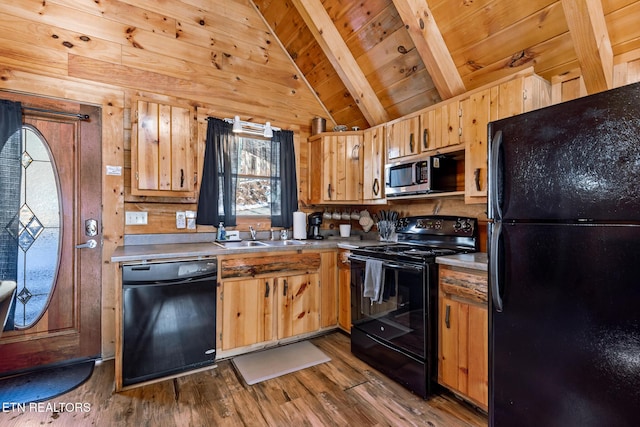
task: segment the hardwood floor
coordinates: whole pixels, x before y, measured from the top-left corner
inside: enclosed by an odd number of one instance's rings
[[[440,426],[487,426],[487,419],[485,415],[445,394],[425,400],[416,396],[351,355],[348,337],[338,332],[310,340],[332,358],[330,362],[250,386],[246,385],[229,360],[218,361],[218,368],[137,388],[120,393],[114,394],[114,362],[110,361],[97,365],[91,378],[80,387],[48,402],[42,402],[38,408],[0,413],[0,425],[9,426],[53,425],[78,426],[226,426]]]

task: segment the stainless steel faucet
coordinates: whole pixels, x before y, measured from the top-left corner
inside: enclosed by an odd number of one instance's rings
[[[249,226],[249,230],[251,235],[251,239],[254,240],[256,240],[256,230],[251,226]]]

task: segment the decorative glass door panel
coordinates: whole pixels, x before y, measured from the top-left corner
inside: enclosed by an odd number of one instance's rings
[[[59,197],[58,175],[47,143],[37,130],[29,126],[24,126],[22,135],[23,147],[21,158],[22,172],[20,199],[20,209],[15,219],[18,223],[18,236],[15,236],[18,243],[18,269],[17,292],[14,320],[15,328],[28,328],[41,317],[45,310],[55,283],[55,279],[59,262],[60,252],[61,222],[60,218],[62,214]]]

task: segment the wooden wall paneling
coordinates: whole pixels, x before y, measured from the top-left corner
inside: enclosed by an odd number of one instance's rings
[[[131,28],[127,25],[107,19],[96,19],[95,15],[50,2],[43,2],[35,0],[5,0],[0,6],[0,11],[32,21],[57,27],[85,35],[89,37],[102,39],[120,44],[127,44],[127,37]]]
[[[149,31],[152,31],[170,38],[174,38],[176,30],[176,19],[170,17],[164,14],[154,12],[147,8],[140,7],[136,4],[128,4],[122,1],[97,2],[90,0],[48,0],[49,3],[53,3],[73,9],[82,11],[95,16]]]
[[[354,2],[349,13],[343,16],[350,17],[359,12],[362,24],[356,27],[355,23],[350,24],[350,32],[341,31],[350,50],[356,58],[367,52],[381,42],[403,28],[404,24],[395,10],[391,1],[387,0],[379,0],[381,1]],[[339,21],[335,23],[339,31],[347,25]],[[405,51],[411,51],[410,45],[405,47]]]
[[[406,27],[407,31],[431,76],[437,89],[444,100],[466,92],[464,84],[453,60],[451,53],[444,40],[441,32],[426,2],[411,0],[392,0]]]
[[[63,64],[66,71],[66,54],[70,52],[93,58],[116,62],[120,61],[121,55],[120,44],[97,38],[89,37],[82,33],[75,32],[62,28],[46,24],[39,23],[25,18],[5,14],[0,22],[0,39],[11,40],[11,44],[5,46],[12,49],[19,49],[16,45],[28,45],[34,52],[23,55],[23,60],[30,62],[42,55],[38,52],[47,52],[53,58],[59,56],[59,62]],[[7,54],[6,59],[10,58],[15,55]]]
[[[69,74],[74,77],[113,84],[124,87],[150,92],[161,93],[183,99],[188,99],[204,104],[216,103],[220,108],[225,107],[226,111],[242,113],[243,119],[245,115],[256,116],[262,116],[268,111],[275,117],[290,117],[289,124],[307,124],[314,115],[321,115],[325,112],[320,108],[314,98],[297,96],[301,91],[287,94],[269,93],[268,89],[261,90],[256,87],[245,88],[241,91],[229,85],[226,87],[220,86],[218,90],[212,91],[211,86],[185,79],[176,78],[156,73],[146,72],[123,66],[71,55],[69,61]],[[304,117],[290,112],[301,111],[305,112]],[[274,119],[271,124],[276,125],[278,121]]]
[[[10,46],[3,47],[3,55],[7,55],[6,59],[3,58],[3,65],[41,73],[45,75],[63,77],[67,75],[67,54],[60,52],[52,52],[48,49],[35,46],[28,43],[23,43],[15,41],[10,43]]]
[[[617,2],[611,1],[603,1],[602,5],[605,13],[605,20],[607,24],[608,35],[611,41],[614,56],[618,55],[640,48],[640,26],[638,26],[638,16],[640,16],[640,2],[626,0]]]
[[[469,73],[462,68],[470,62],[481,64],[492,63],[498,60],[510,57],[519,52],[526,56],[527,52],[523,52],[523,48],[536,45],[554,36],[567,32],[567,26],[561,4],[554,3],[514,24],[508,29],[508,38],[506,30],[496,32],[483,39],[482,43],[466,44],[459,49],[451,48],[453,58],[462,75]],[[500,3],[507,5],[506,1]],[[525,1],[522,5],[530,3]],[[485,27],[488,22],[484,22]],[[544,27],[544,31],[539,30]],[[486,17],[483,21],[490,18]]]
[[[389,0],[369,0],[366,2],[349,2],[341,6],[341,2],[334,0],[326,0],[322,2],[330,16],[336,28],[344,39],[366,27],[373,25],[372,20],[384,11],[388,12],[391,11],[395,12]]]
[[[484,0],[479,2],[475,2],[469,7],[452,7],[450,2],[444,2],[441,7],[432,7],[431,10],[442,32],[449,49],[454,54],[468,47],[484,43],[489,39],[498,35],[510,27],[517,25],[523,25],[530,29],[533,22],[546,24],[545,16],[550,11],[545,9],[554,4],[556,0],[534,0],[518,3],[490,0]],[[524,45],[530,45],[521,40]]]
[[[388,120],[388,115],[380,103],[357,63],[329,17],[320,0],[302,2],[298,0],[291,0],[318,42],[336,70],[347,88],[356,101],[358,106],[370,125],[380,124]]]

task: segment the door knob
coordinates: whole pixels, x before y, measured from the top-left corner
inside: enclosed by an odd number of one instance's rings
[[[96,240],[92,239],[91,239],[86,242],[87,243],[76,245],[77,250],[78,249],[87,248],[92,249],[97,247],[97,243]]]

